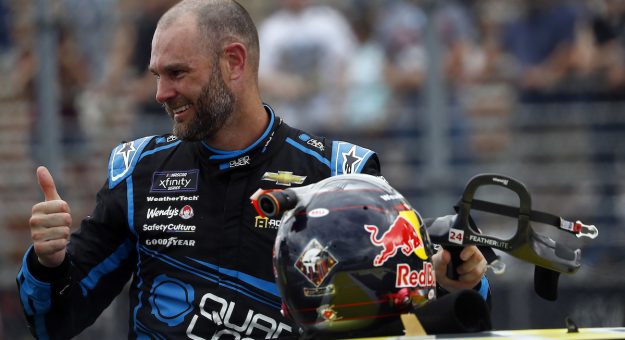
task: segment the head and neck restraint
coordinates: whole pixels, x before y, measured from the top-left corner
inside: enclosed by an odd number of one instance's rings
[[[575,235],[579,238],[584,237],[592,239],[598,237],[598,229],[593,225],[586,225],[579,221],[573,222],[549,213],[531,210],[531,197],[525,185],[513,178],[498,174],[481,174],[470,179],[455,209],[457,214],[436,219],[429,223],[428,231],[433,243],[437,243],[452,252],[452,264],[460,265],[458,254],[464,245],[476,245],[480,249],[495,272],[500,274],[506,268],[492,249],[503,251],[517,258],[535,265],[534,286],[536,293],[543,298],[552,301],[557,299],[557,286],[560,273],[573,274],[580,268],[581,249],[572,249],[544,235],[538,233],[531,227],[531,221],[555,227],[561,231]],[[476,210],[517,219],[517,228],[513,236],[507,239],[503,239],[483,234],[475,223],[470,214],[472,210]],[[479,188],[490,185],[499,186],[514,192],[519,198],[519,207],[481,200],[474,197]],[[450,277],[455,274],[450,272]]]

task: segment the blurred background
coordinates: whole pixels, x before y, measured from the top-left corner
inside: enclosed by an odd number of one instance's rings
[[[450,215],[468,180],[477,173],[498,172],[521,180],[532,194],[533,208],[598,226],[600,233],[596,240],[552,236],[573,248],[582,247],[582,268],[574,275],[562,275],[557,302],[543,301],[533,293],[533,267],[503,255],[508,270],[502,275],[489,274],[493,290],[493,324],[496,329],[563,328],[568,316],[580,327],[625,327],[625,143],[625,0],[381,0],[375,1],[241,0],[258,25],[261,44],[260,80],[264,99],[290,124],[322,135],[348,140],[379,152],[385,178],[409,199],[424,217]],[[0,0],[0,135],[0,306],[2,339],[29,338],[16,292],[15,279],[23,253],[30,243],[28,221],[32,205],[42,199],[36,183],[35,167],[44,164],[51,169],[62,197],[72,206],[75,224],[93,208],[96,192],[105,181],[109,150],[122,141],[171,130],[169,119],[154,99],[155,79],[146,72],[153,29],[159,16],[177,0]],[[122,295],[81,338],[117,339],[126,337],[128,316],[126,299]],[[505,193],[487,193],[488,199],[497,200]],[[512,224],[495,220],[494,225]]]

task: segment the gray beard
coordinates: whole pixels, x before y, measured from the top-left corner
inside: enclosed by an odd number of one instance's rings
[[[188,141],[196,141],[207,140],[213,137],[226,123],[231,117],[234,110],[235,98],[234,94],[228,89],[224,81],[219,67],[215,64],[213,68],[211,77],[208,81],[202,88],[201,93],[194,106],[196,113],[189,122],[183,123],[174,123],[173,134],[180,139]]]

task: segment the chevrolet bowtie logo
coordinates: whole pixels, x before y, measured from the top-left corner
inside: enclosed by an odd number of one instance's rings
[[[263,175],[262,180],[274,181],[278,185],[291,186],[291,184],[302,184],[306,178],[306,176],[293,175],[293,173],[288,171],[278,171],[278,173],[267,172]]]

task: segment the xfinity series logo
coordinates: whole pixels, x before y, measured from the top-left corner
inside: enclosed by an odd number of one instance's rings
[[[195,170],[178,171],[154,172],[150,192],[192,192],[197,191],[199,169],[193,169]]]

